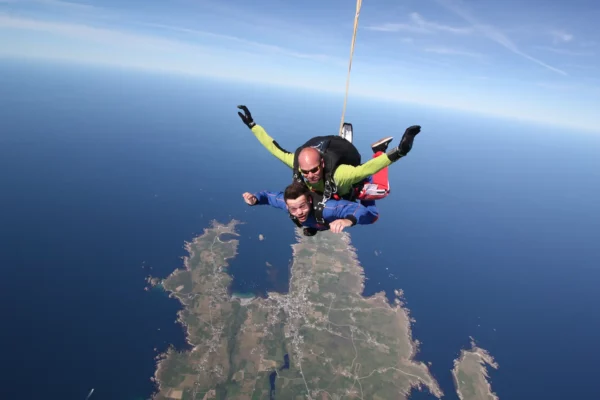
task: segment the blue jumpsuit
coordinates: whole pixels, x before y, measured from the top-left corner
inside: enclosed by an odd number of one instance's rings
[[[339,200],[329,199],[326,203],[323,212],[323,218],[328,224],[338,219],[347,219],[352,221],[354,225],[359,224],[363,225],[372,224],[377,221],[379,214],[374,200],[364,201],[360,203],[346,200]],[[257,199],[256,205],[269,205],[287,211],[287,206],[283,198],[284,192],[261,191],[253,194]],[[327,230],[329,227],[317,223],[313,212],[311,212],[306,221],[302,223],[302,226],[316,228],[318,230]]]

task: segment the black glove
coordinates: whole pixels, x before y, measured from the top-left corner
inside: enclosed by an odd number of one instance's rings
[[[404,135],[416,136],[421,130],[421,126],[419,125],[415,125],[408,127],[405,131]]]
[[[247,107],[243,105],[240,105],[236,108],[243,110],[244,114],[240,112],[238,112],[238,114],[242,120],[244,124],[248,126],[250,129],[257,124],[254,122],[251,114]]]
[[[402,137],[399,145],[387,153],[389,159],[393,162],[406,155],[411,151],[413,143],[415,137],[421,130],[421,125],[414,125],[409,127],[408,127]]]
[[[317,235],[318,230],[315,228],[309,227],[307,227],[303,229],[303,232],[305,236],[314,236],[316,233]]]
[[[402,155],[406,155],[412,149],[413,141],[415,137],[421,130],[421,126],[417,125],[414,125],[407,128],[404,133],[399,146],[399,150]]]

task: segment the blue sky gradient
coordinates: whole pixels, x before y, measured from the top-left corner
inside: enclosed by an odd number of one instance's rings
[[[350,97],[373,98],[464,110],[560,126],[577,131],[600,132],[600,37],[599,33],[600,7],[592,0],[521,1],[425,0],[363,0],[350,85]],[[0,0],[0,57],[54,60],[141,69],[189,75],[207,76],[340,93],[344,91],[355,7],[354,1],[328,0],[307,0],[302,2],[221,0],[127,1]]]

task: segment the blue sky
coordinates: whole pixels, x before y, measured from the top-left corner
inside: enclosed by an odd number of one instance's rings
[[[519,0],[496,1],[454,0],[363,0],[350,85],[350,96],[405,101],[542,122],[574,129],[600,132],[600,27],[600,7],[592,0]],[[344,92],[355,9],[354,0],[306,0],[301,2],[266,0],[219,0],[127,1],[0,0],[0,57],[49,59],[147,69],[190,75],[208,75],[332,92]]]

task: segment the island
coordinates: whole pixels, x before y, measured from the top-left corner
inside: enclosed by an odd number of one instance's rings
[[[236,256],[238,244],[236,228],[240,221],[232,220],[225,225],[212,221],[202,234],[185,244],[188,256],[184,257],[184,268],[176,270],[164,280],[149,277],[147,281],[160,285],[183,304],[177,320],[185,327],[191,351],[180,351],[171,347],[157,358],[157,368],[153,378],[157,387],[154,400],[180,399],[187,400],[230,399],[371,399],[376,400],[407,399],[413,389],[426,390],[439,399],[444,395],[425,363],[414,360],[419,345],[411,337],[411,320],[402,300],[402,291],[398,289],[392,305],[382,291],[368,298],[363,296],[364,273],[347,233],[321,232],[313,237],[306,237],[297,229],[290,274],[288,294],[271,293],[265,298],[245,298],[233,295],[228,291],[232,279],[227,270],[228,260]],[[224,233],[230,240],[222,240]]]
[[[455,386],[459,399],[464,400],[498,400],[498,397],[492,392],[487,369],[486,364],[497,370],[498,365],[490,354],[485,350],[476,346],[475,340],[471,337],[471,349],[461,351],[460,357],[455,360],[452,372]]]

